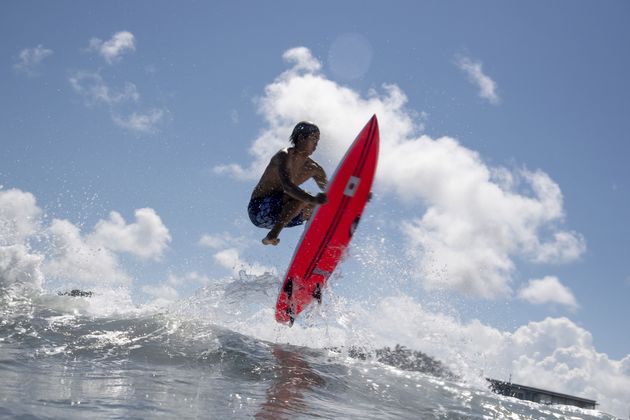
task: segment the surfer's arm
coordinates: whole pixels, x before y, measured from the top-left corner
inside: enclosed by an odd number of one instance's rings
[[[313,162],[314,167],[313,178],[316,183],[322,191],[326,191],[325,190],[328,184],[328,182],[325,171],[323,169],[320,165],[313,161],[312,164]]]
[[[289,169],[288,157],[286,153],[277,154],[278,162],[278,171],[283,190],[287,194],[292,197],[303,202],[319,204],[320,202],[317,197],[312,196],[291,181]]]

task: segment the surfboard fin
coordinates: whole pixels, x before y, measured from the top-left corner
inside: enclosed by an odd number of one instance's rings
[[[318,304],[320,304],[321,306],[322,300],[322,296],[320,283],[317,283],[315,288],[313,292],[313,298],[317,300]]]
[[[349,233],[350,238],[352,238],[356,229],[358,226],[360,220],[360,216],[357,216],[353,222],[350,228]]]
[[[289,278],[286,283],[283,289],[283,290],[287,295],[287,300],[290,300],[292,296],[293,286],[293,279],[291,278]]]
[[[292,306],[291,305],[287,307],[286,312],[289,318],[288,324],[290,328],[294,324],[295,318]]]
[[[293,290],[293,278],[288,278],[286,283],[283,288],[283,290],[286,294],[287,298],[287,305],[286,312],[289,318],[288,324],[291,328],[295,320],[295,316],[294,314],[293,307],[290,301],[291,301]]]

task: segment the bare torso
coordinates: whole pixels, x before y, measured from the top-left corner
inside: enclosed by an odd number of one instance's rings
[[[251,197],[252,199],[266,196],[278,193],[286,193],[299,200],[306,201],[310,200],[310,195],[297,187],[312,177],[323,190],[326,185],[326,177],[322,167],[305,154],[298,152],[295,148],[291,147],[280,151],[274,155],[253,191]]]

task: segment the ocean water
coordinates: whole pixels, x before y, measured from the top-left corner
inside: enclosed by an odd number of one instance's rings
[[[547,406],[496,395],[488,390],[483,379],[472,381],[456,367],[441,363],[437,354],[419,364],[414,360],[405,360],[423,349],[409,349],[388,360],[366,327],[343,315],[348,303],[328,292],[322,307],[312,307],[291,329],[274,323],[272,308],[281,279],[270,275],[260,276],[242,275],[201,289],[193,296],[164,307],[132,305],[125,290],[101,290],[88,297],[59,296],[54,293],[25,293],[14,288],[0,291],[0,418],[36,419],[189,418],[330,419],[607,419],[612,417],[597,411],[565,406]]]

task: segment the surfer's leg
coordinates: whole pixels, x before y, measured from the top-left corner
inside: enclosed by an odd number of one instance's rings
[[[262,241],[263,244],[268,245],[276,245],[280,242],[278,237],[283,228],[297,216],[299,215],[308,204],[308,203],[293,198],[285,194],[283,201],[283,206],[278,221]]]
[[[304,220],[309,220],[311,217],[314,209],[316,205],[311,203],[307,203],[303,208],[301,213],[303,221]]]

